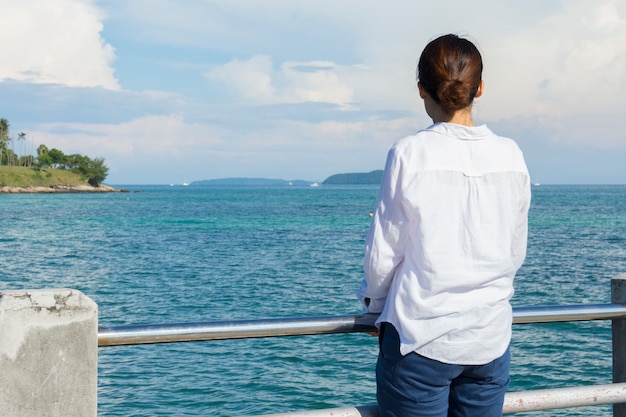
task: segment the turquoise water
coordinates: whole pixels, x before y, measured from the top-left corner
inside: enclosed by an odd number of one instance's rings
[[[360,282],[364,239],[378,192],[377,187],[205,187],[123,186],[137,192],[108,194],[0,195],[0,289],[64,287],[79,289],[98,303],[101,325],[144,324],[258,318],[357,314],[361,309],[354,295]],[[99,348],[99,416],[239,416],[374,403],[375,388],[373,371],[377,353],[376,339],[363,334],[351,334]],[[528,256],[516,280],[515,306],[610,302],[610,278],[626,269],[626,186],[542,186],[533,188]],[[511,391],[611,382],[611,335],[608,321],[514,326]],[[528,413],[533,416],[611,416],[611,406]]]

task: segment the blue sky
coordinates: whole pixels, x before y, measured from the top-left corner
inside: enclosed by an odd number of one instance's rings
[[[404,0],[229,1],[171,0],[0,0],[0,57],[0,116],[10,120],[12,136],[24,131],[31,150],[42,144],[66,152],[104,158],[110,169],[107,184],[165,184],[224,177],[260,177],[320,181],[335,173],[382,170],[387,150],[394,141],[430,124],[415,87],[415,64],[427,41],[443,33],[457,33],[473,39],[483,54],[485,93],[475,104],[474,119],[501,134],[516,139],[525,154],[534,181],[545,183],[626,183],[626,3],[617,1],[541,0],[518,2],[496,0],[420,2]]]

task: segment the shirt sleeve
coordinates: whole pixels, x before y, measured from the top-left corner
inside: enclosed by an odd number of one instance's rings
[[[531,201],[530,178],[526,174],[521,197],[520,198],[518,208],[518,219],[514,233],[512,245],[512,258],[516,272],[522,265],[526,256],[527,249],[528,229],[528,215]]]
[[[408,234],[408,219],[403,205],[402,184],[402,162],[395,147],[392,147],[388,154],[376,210],[366,240],[364,263],[364,277],[357,295],[364,305],[367,313],[378,313],[382,312],[396,269],[403,261],[406,242]]]

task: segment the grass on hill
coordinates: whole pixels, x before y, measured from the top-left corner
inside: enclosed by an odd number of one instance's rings
[[[79,174],[67,170],[57,169],[51,169],[47,168],[39,170],[33,168],[12,166],[0,166],[0,187],[6,186],[13,187],[39,186],[46,187],[54,185],[88,185],[87,180]]]

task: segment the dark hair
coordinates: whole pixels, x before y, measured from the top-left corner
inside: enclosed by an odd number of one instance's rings
[[[430,42],[423,51],[420,57],[417,69],[417,79],[426,91],[442,108],[447,114],[452,114],[456,111],[468,107],[475,98],[482,78],[483,63],[480,53],[473,43],[454,34],[447,34],[439,37]]]

